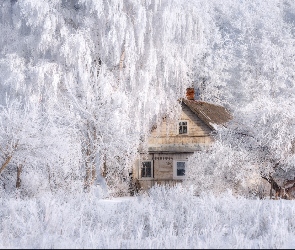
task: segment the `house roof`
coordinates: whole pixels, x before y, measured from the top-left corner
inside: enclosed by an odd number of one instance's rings
[[[222,125],[232,119],[232,115],[222,106],[202,101],[190,100],[183,98],[180,100],[207,125],[212,129],[214,129],[214,125]]]

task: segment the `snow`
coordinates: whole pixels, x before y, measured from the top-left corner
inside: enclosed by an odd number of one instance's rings
[[[295,166],[295,84],[294,35],[295,5],[294,0],[251,1],[223,0],[179,0],[131,1],[115,0],[104,1],[90,0],[55,1],[23,0],[1,0],[0,5],[0,213],[0,247],[5,248],[295,248],[295,201],[283,200],[259,200],[261,175],[274,177],[279,167],[284,181],[288,179]],[[226,106],[233,112],[234,121],[225,128],[216,127],[216,141],[213,147],[197,153],[190,160],[189,179],[186,184],[195,189],[157,187],[136,197],[112,197],[128,194],[128,176],[131,166],[138,155],[138,149],[143,138],[148,138],[150,127],[164,118],[177,119],[181,108],[177,100],[185,95],[185,88],[193,86],[200,89],[203,100]],[[228,189],[243,196],[233,196]],[[22,184],[16,189],[16,183]]]
[[[1,197],[0,219],[0,248],[173,248],[295,248],[295,201],[279,200],[251,200],[240,197],[234,197],[229,191],[217,197],[209,194],[196,197],[190,189],[184,189],[179,186],[172,189],[160,187],[154,188],[146,195],[135,197],[123,197],[108,199],[100,199],[93,194],[75,194],[66,197],[49,195],[45,195],[36,199],[21,199],[14,197],[5,198]]]
[[[126,196],[122,197],[113,197],[102,199],[99,200],[100,203],[105,204],[115,204],[125,202],[134,202],[137,198],[138,197],[130,196]]]

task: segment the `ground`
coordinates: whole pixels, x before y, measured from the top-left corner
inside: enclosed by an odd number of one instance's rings
[[[283,200],[252,200],[236,197],[229,193],[216,196],[208,194],[198,197],[194,196],[192,191],[177,187],[173,189],[158,187],[150,191],[149,195],[143,195],[136,197],[126,197],[102,199],[95,194],[77,194],[63,198],[48,194],[36,199],[1,198],[0,217],[0,248],[6,248],[295,248],[295,201]]]

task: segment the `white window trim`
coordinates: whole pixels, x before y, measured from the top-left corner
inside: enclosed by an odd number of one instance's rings
[[[138,179],[150,180],[154,179],[153,172],[154,172],[153,165],[153,160],[142,160],[140,161],[139,162],[139,169],[138,174],[139,172],[139,177]],[[141,177],[141,171],[142,163],[144,162],[151,162],[151,177]]]
[[[188,135],[189,133],[189,121],[187,120],[178,120],[177,127],[177,134],[180,135]],[[179,123],[182,122],[187,122],[187,133],[183,134],[180,134],[179,131],[179,125],[180,127]]]
[[[186,178],[187,176],[186,177],[187,170],[187,166],[188,160],[176,159],[178,160],[173,160],[173,179],[177,179],[182,180]],[[177,162],[185,162],[185,175],[183,176],[177,176]]]

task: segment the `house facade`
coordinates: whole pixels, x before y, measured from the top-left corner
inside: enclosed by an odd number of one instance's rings
[[[214,125],[220,125],[225,123],[231,119],[231,115],[224,107],[207,102],[194,100],[194,89],[189,87],[186,98],[180,99],[182,110],[178,121],[168,121],[164,119],[162,123],[157,127],[153,129],[148,139],[148,153],[142,153],[133,165],[133,177],[142,189],[147,189],[157,184],[167,184],[172,185],[178,182],[182,182],[186,176],[185,174],[188,162],[188,158],[195,152],[203,149],[209,146],[213,141],[211,133],[214,129]]]

